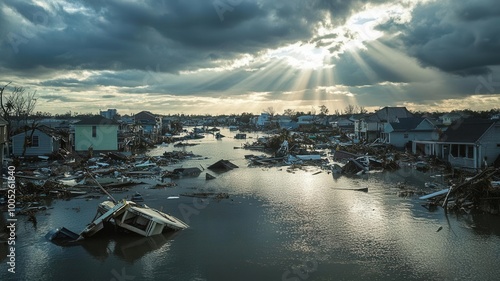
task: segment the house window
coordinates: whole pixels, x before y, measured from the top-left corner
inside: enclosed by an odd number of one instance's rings
[[[39,147],[39,136],[32,136],[31,147]]]
[[[92,126],[92,136],[94,139],[97,135],[97,130],[96,126]]]
[[[405,139],[409,138],[408,137],[408,133],[405,133],[404,136]]]

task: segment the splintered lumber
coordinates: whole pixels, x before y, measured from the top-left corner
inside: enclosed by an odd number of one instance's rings
[[[445,189],[428,194],[423,196],[419,197],[419,199],[424,200],[433,198],[439,196],[439,195],[448,194],[450,189],[446,188],[448,189]]]
[[[468,180],[455,187],[451,188],[450,189],[450,190],[444,199],[443,204],[443,208],[447,209],[448,200],[449,196],[453,193],[455,193],[460,190],[464,188],[466,186],[473,186],[485,180],[490,178],[497,173],[500,169],[496,169],[492,167],[486,169],[474,176]]]

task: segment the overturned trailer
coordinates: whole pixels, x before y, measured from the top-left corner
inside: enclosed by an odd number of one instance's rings
[[[116,204],[111,201],[105,201],[99,204],[97,215],[93,222],[86,227],[79,235],[85,238],[90,237],[103,228],[103,223],[108,221],[119,227],[146,237],[156,235],[162,233],[165,229],[176,230],[184,229],[189,226],[175,217],[144,205],[140,205],[132,201],[123,200]]]
[[[90,237],[102,230],[105,226],[108,223],[119,229],[129,231],[147,237],[160,234],[167,230],[171,230],[176,231],[190,227],[177,218],[152,208],[150,208],[145,205],[140,205],[132,201],[123,200],[116,203],[109,201],[105,201],[99,204],[96,216],[92,222],[79,234],[77,234],[65,228],[58,229],[49,235],[49,240],[56,242],[77,242]]]
[[[112,224],[116,229],[129,231],[143,236],[148,237],[159,234],[167,230],[171,230],[175,231],[188,228],[188,225],[175,217],[144,205],[140,205],[135,202],[126,200],[117,201],[96,181],[95,181],[103,191],[106,194],[110,197],[112,201],[104,201],[98,205],[97,213],[92,222],[79,234],[77,234],[63,227],[54,231],[50,232],[47,236],[50,240],[57,244],[63,244],[77,242],[94,235],[103,229],[106,224]],[[91,174],[88,175],[95,180]]]

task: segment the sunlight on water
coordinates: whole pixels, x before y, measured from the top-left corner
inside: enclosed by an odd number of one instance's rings
[[[203,172],[198,178],[177,179],[178,187],[163,189],[147,189],[148,185],[139,186],[124,194],[117,194],[118,199],[138,191],[143,194],[146,204],[181,218],[191,226],[187,229],[176,233],[146,238],[134,236],[104,236],[87,241],[83,246],[59,247],[47,241],[44,236],[49,230],[64,226],[78,233],[94,217],[97,204],[106,199],[54,201],[48,211],[38,214],[37,228],[22,217],[18,234],[19,267],[24,270],[14,279],[1,271],[0,280],[61,280],[74,279],[76,275],[83,280],[117,280],[117,274],[125,274],[138,280],[286,280],[297,276],[293,270],[306,267],[309,280],[375,280],[453,280],[494,280],[500,272],[497,265],[500,260],[500,230],[496,227],[499,217],[445,215],[441,208],[432,213],[420,206],[421,202],[415,197],[398,197],[397,182],[404,181],[418,188],[423,188],[422,176],[409,171],[390,174],[379,173],[356,177],[341,177],[334,179],[332,175],[313,166],[287,171],[287,167],[249,167],[244,155],[261,153],[237,149],[243,141],[231,139],[233,132],[224,131],[225,139],[217,141],[208,137],[199,145],[188,148],[201,157],[164,168],[169,169],[180,166],[205,168],[221,159],[230,160],[241,168],[222,173],[208,171],[217,178],[206,182]],[[230,199],[220,200],[183,197],[173,200],[166,199],[186,192],[228,192]],[[171,147],[154,149],[149,155],[160,155],[166,150],[175,150]],[[365,187],[370,187],[368,192],[338,189]],[[192,206],[190,214],[181,212],[182,206]]]

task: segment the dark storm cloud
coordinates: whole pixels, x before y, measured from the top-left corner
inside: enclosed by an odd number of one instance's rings
[[[435,67],[443,71],[463,75],[476,75],[490,72],[490,66],[500,64],[500,16],[500,7],[496,0],[454,1],[449,0],[445,1],[434,1],[420,5],[413,11],[411,22],[405,25],[388,23],[378,27],[389,33],[400,32],[399,41],[395,41],[391,38],[384,43],[405,51],[410,55],[415,57],[425,66]]]
[[[46,101],[44,102],[52,102],[56,101],[67,102],[79,102],[79,99],[69,98],[63,95],[59,95],[53,94],[51,95],[44,95],[39,97],[44,100]]]
[[[56,87],[81,87],[84,85],[81,85],[81,81],[78,80],[73,78],[65,78],[67,79],[48,80],[44,81],[40,83],[41,86]]]
[[[0,39],[0,50],[3,55],[0,59],[0,65],[8,69],[25,71],[39,67],[72,70],[88,69],[97,70],[120,70],[133,69],[146,71],[150,68],[160,67],[162,72],[176,73],[181,70],[215,67],[220,59],[231,60],[243,53],[255,54],[267,48],[274,48],[292,42],[309,40],[314,31],[313,27],[327,15],[339,23],[356,8],[369,1],[313,1],[309,2],[293,0],[282,3],[271,1],[217,1],[195,0],[188,1],[174,0],[152,1],[87,0],[53,4],[47,4],[49,8],[42,8],[31,1],[6,0],[1,6],[5,9],[0,9],[0,34],[8,34]],[[225,3],[227,10],[217,10],[215,3]],[[18,16],[22,17],[33,24],[15,22]]]

